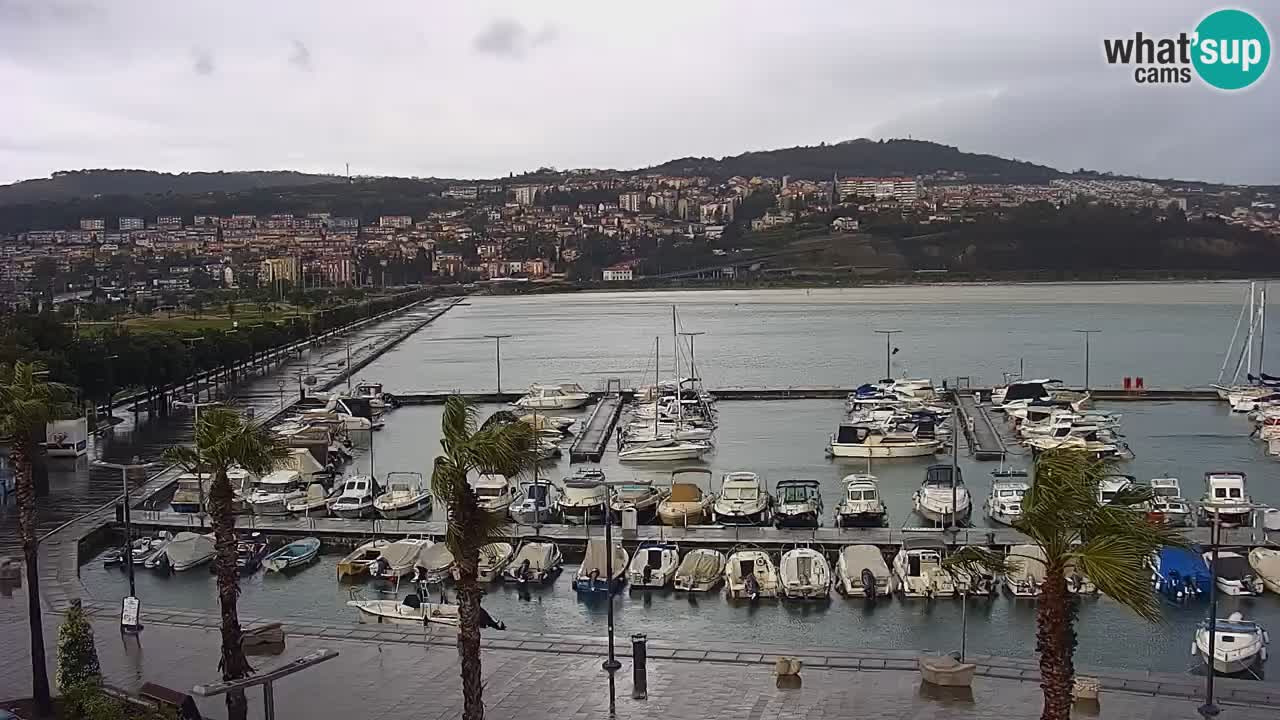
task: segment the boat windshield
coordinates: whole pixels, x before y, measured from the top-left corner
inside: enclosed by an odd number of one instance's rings
[[[810,488],[802,486],[797,487],[793,486],[784,488],[783,493],[783,502],[788,503],[800,503],[807,502],[810,498]]]
[[[1215,499],[1234,499],[1238,500],[1243,498],[1242,488],[1237,487],[1226,488],[1222,487],[1215,487],[1213,495]]]
[[[1021,488],[1001,488],[997,490],[997,497],[1002,499],[1009,498],[1022,499],[1027,491]]]
[[[876,500],[876,490],[872,489],[855,488],[848,491],[848,499],[857,501],[862,500]]]
[[[543,483],[535,483],[527,486],[526,491],[526,496],[540,503],[546,502],[548,492],[548,485]]]
[[[754,487],[729,487],[724,489],[723,493],[723,497],[728,500],[737,500],[748,501],[757,499],[759,495],[759,490]]]
[[[481,498],[493,498],[502,496],[504,493],[504,488],[500,487],[483,486],[475,489],[477,496]]]
[[[1161,497],[1173,498],[1179,496],[1179,491],[1177,487],[1163,487],[1157,486],[1153,488],[1154,496]]]

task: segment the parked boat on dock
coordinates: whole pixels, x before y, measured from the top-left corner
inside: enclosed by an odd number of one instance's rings
[[[680,468],[671,472],[671,490],[657,506],[657,515],[662,524],[670,526],[685,526],[702,524],[709,518],[716,496],[710,490],[713,473],[707,468]],[[705,477],[707,491],[705,492],[695,478],[689,476]]]
[[[382,549],[378,557],[370,566],[368,571],[371,576],[387,579],[398,579],[412,572],[422,551],[432,546],[432,542],[425,537],[401,539],[390,543]]]
[[[550,579],[562,569],[563,556],[557,544],[549,540],[541,539],[539,540],[527,540],[521,544],[510,564],[503,571],[503,580],[520,583],[541,584]]]
[[[244,498],[244,502],[254,515],[269,516],[288,515],[287,503],[305,494],[303,477],[296,470],[279,469],[265,475],[257,480],[251,492]]]
[[[387,599],[377,600],[349,600],[346,605],[358,609],[362,621],[422,626],[433,624],[455,627],[459,624],[458,606],[446,604],[426,603],[421,602],[417,595],[411,595],[400,601]]]
[[[731,552],[727,558],[725,568],[726,595],[730,599],[740,599],[755,600],[761,598],[777,598],[779,593],[779,576],[775,565],[769,553],[764,550],[756,548],[739,548]]]
[[[519,505],[522,500],[518,495],[511,481],[505,476],[493,473],[488,473],[479,475],[470,481],[471,486],[475,491],[480,508],[487,512],[506,517],[513,505]]]
[[[674,589],[692,592],[711,592],[724,580],[726,561],[725,555],[717,550],[706,548],[697,548],[687,553],[681,562],[674,576]]]
[[[1209,650],[1211,635],[1208,619],[1198,626],[1192,646],[1192,654],[1200,657],[1206,666],[1212,661],[1215,672],[1225,674],[1242,673],[1265,661],[1268,655],[1269,634],[1256,622],[1246,621],[1241,613],[1233,612],[1227,619],[1216,619],[1212,636],[1214,650],[1211,657]]]
[[[853,527],[886,527],[888,522],[887,509],[880,495],[876,477],[869,474],[852,474],[844,477],[845,492],[844,497],[835,509],[835,523],[838,528]]]
[[[338,496],[329,506],[329,512],[340,518],[353,519],[368,517],[375,513],[374,501],[380,490],[378,483],[371,475],[353,475],[345,480]]]
[[[319,553],[321,546],[321,541],[314,537],[305,537],[288,544],[267,555],[262,564],[267,571],[280,572],[301,567],[315,560]]]
[[[942,526],[967,525],[971,514],[971,499],[967,488],[964,484],[960,467],[946,464],[936,464],[928,467],[923,483],[913,496],[914,510],[924,518]]]
[[[610,503],[615,523],[620,521],[621,515],[625,510],[635,510],[638,524],[652,524],[656,517],[658,505],[667,497],[665,491],[650,484],[636,483],[616,486],[613,491]]]
[[[268,544],[260,533],[254,532],[245,540],[238,540],[236,548],[236,566],[241,575],[248,575],[257,571],[261,566],[268,552]],[[215,569],[211,565],[211,570]]]
[[[441,583],[453,573],[455,566],[455,558],[445,542],[426,545],[418,554],[413,567],[413,579],[416,584],[424,584],[431,585]]]
[[[1247,490],[1247,478],[1245,473],[1232,471],[1214,471],[1205,473],[1205,492],[1200,504],[1200,525],[1211,525],[1216,517],[1221,526],[1247,527],[1253,524],[1253,515],[1252,502]]]
[[[1263,583],[1265,588],[1274,593],[1280,594],[1280,550],[1269,548],[1255,548],[1249,551],[1248,557],[1250,565]]]
[[[1179,479],[1171,477],[1152,478],[1150,484],[1153,494],[1151,506],[1151,511],[1154,517],[1174,526],[1181,527],[1193,524],[1194,512],[1189,502],[1181,496]]]
[[[721,479],[720,491],[712,506],[712,522],[729,525],[768,525],[773,517],[773,500],[763,481],[755,472],[739,471],[724,474]]]
[[[625,583],[629,562],[629,555],[619,542],[614,542],[611,548],[607,548],[603,539],[593,538],[588,541],[583,560],[574,582],[574,589],[580,594],[613,593],[619,591]],[[611,564],[612,578],[608,573]],[[611,552],[612,556],[611,561],[607,554]]]
[[[429,484],[421,473],[399,471],[388,473],[385,478],[387,491],[374,499],[374,509],[381,518],[391,520],[410,519],[425,515],[431,512],[433,504],[433,498]]]
[[[492,582],[497,579],[501,578],[502,574],[515,556],[515,549],[510,543],[502,542],[493,542],[480,547],[478,569],[478,580],[483,583]]]
[[[525,394],[513,403],[516,407],[532,410],[562,410],[579,408],[589,403],[590,395],[581,386],[575,383],[557,384],[549,384],[535,383],[529,387]]]
[[[820,484],[817,480],[789,479],[778,482],[775,488],[776,503],[774,510],[774,522],[779,527],[801,527],[818,528],[823,512],[823,505],[820,490]]]
[[[558,486],[548,481],[535,479],[520,482],[521,500],[511,505],[509,513],[515,523],[523,525],[539,525],[551,522],[558,509],[560,490]]]
[[[682,440],[665,437],[653,440],[637,442],[625,445],[618,453],[619,460],[628,462],[697,460],[714,449],[707,440]]]
[[[1022,506],[1023,500],[1030,487],[1028,483],[1020,481],[997,481],[992,483],[990,493],[984,505],[984,510],[988,518],[995,522],[1005,525],[1012,526],[1022,515]]]
[[[930,456],[936,453],[942,446],[941,440],[935,438],[931,439],[921,438],[915,430],[886,430],[877,424],[860,422],[856,423],[842,423],[831,437],[828,444],[828,454],[835,457],[879,458],[896,458]]]
[[[1183,548],[1162,548],[1153,559],[1153,581],[1156,591],[1175,601],[1183,601],[1208,595],[1212,588],[1212,578],[1206,562],[1200,554],[1192,550]]]
[[[179,532],[165,546],[163,551],[164,563],[172,570],[176,572],[182,572],[199,566],[212,560],[216,553],[214,538],[212,534],[199,534],[188,532]]]
[[[1263,594],[1265,585],[1261,577],[1254,571],[1246,557],[1237,552],[1226,550],[1218,550],[1216,562],[1211,551],[1203,553],[1204,559],[1216,576],[1218,589],[1227,595],[1242,596],[1257,596]]]
[[[904,540],[893,564],[893,574],[898,592],[909,598],[917,597],[932,598],[937,596],[954,594],[956,589],[951,576],[942,566],[942,561],[945,554],[945,546],[940,540],[930,537],[909,537]]]
[[[891,572],[879,547],[872,545],[850,545],[841,550],[837,564],[837,590],[846,597],[862,597],[873,600],[879,597],[887,597],[892,593]]]
[[[392,541],[384,539],[374,539],[358,546],[337,564],[337,577],[340,581],[346,578],[358,578],[368,574],[371,566],[382,554],[382,552]]]
[[[572,524],[589,524],[594,521],[602,521],[608,493],[608,488],[604,484],[587,486],[573,485],[568,478],[561,488],[557,503],[557,513],[564,522]],[[593,475],[591,471],[580,471],[578,476],[597,476],[603,482],[604,474],[596,469]]]
[[[1006,585],[1015,597],[1039,597],[1046,575],[1045,554],[1038,545],[1015,545],[1010,548],[1006,558],[1009,569],[1005,579]]]
[[[679,547],[674,543],[655,541],[647,541],[640,544],[631,560],[628,572],[628,580],[632,588],[663,588],[671,584],[680,564]]]
[[[170,505],[172,512],[194,514],[202,511],[201,502],[208,498],[211,482],[211,476],[207,473],[195,473],[187,472],[180,475],[176,480],[176,486]]]
[[[798,547],[783,553],[779,564],[780,590],[782,598],[797,600],[828,600],[832,581],[832,575],[829,563],[821,552],[809,547]]]
[[[325,486],[317,481],[307,485],[304,495],[295,497],[286,502],[286,509],[290,514],[308,517],[326,517],[329,513],[329,506],[336,498],[329,495]]]

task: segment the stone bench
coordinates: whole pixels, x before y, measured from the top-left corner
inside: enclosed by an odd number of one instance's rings
[[[919,669],[924,682],[933,685],[944,687],[970,687],[976,670],[977,665],[970,663],[963,663],[949,656],[923,656],[919,658]]]

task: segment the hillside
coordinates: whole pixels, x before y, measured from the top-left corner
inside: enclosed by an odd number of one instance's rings
[[[830,145],[809,146],[747,153],[726,158],[681,158],[650,168],[645,171],[684,175],[707,175],[720,179],[735,176],[783,176],[819,180],[830,179],[832,175],[873,176],[919,175],[943,171],[962,172],[976,180],[1041,183],[1067,174],[1050,167],[983,154],[965,153],[954,147],[926,141],[897,139],[884,141],[857,139]]]
[[[174,174],[140,170],[120,170],[94,169],[59,172],[48,178],[33,179],[0,186],[0,205],[6,205],[87,198],[100,195],[195,194],[214,192],[237,192],[262,188],[311,185],[346,181],[339,176],[311,174],[289,171],[198,172]]]

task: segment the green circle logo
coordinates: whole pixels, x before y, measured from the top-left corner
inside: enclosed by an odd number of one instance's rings
[[[1266,29],[1260,21],[1252,15],[1241,10],[1227,9],[1214,12],[1204,18],[1197,26],[1193,64],[1201,79],[1213,87],[1224,90],[1238,90],[1253,84],[1264,74],[1270,58],[1270,40]]]

